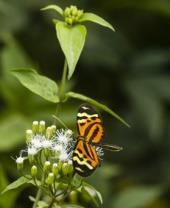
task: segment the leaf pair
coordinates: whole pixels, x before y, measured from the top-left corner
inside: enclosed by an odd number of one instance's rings
[[[51,102],[56,103],[60,102],[58,92],[58,85],[52,80],[44,76],[38,74],[35,70],[31,69],[16,69],[12,71],[13,75],[21,82],[21,84],[34,93],[38,95]],[[93,99],[81,94],[73,92],[68,92],[64,95],[66,99],[71,98],[77,99],[82,101],[87,102],[105,111],[116,118],[118,120],[125,124],[125,125],[129,127],[129,124],[117,114],[105,105]]]
[[[102,26],[110,29],[113,31],[115,31],[112,25],[98,15],[91,13],[83,13],[82,17],[78,20],[78,24],[72,25],[71,26],[62,21],[54,20],[54,21],[56,25],[56,29],[57,37],[58,39],[63,52],[67,60],[68,66],[68,78],[69,80],[72,76],[75,70],[78,61],[85,43],[85,42],[87,31],[86,27],[81,23],[88,21],[96,23]],[[55,5],[50,5],[46,7],[41,10],[52,10],[56,11],[59,15],[63,16],[64,15],[64,11],[59,6]]]

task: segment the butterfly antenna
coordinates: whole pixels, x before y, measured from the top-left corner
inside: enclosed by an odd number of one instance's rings
[[[118,152],[124,149],[122,148],[124,147],[122,147],[115,145],[103,144],[101,144],[96,146],[99,146],[105,150],[111,151]]]

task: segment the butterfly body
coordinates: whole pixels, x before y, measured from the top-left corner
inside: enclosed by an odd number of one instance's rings
[[[102,146],[100,143],[104,137],[104,131],[102,122],[101,118],[95,109],[90,106],[91,105],[84,104],[80,106],[77,116],[77,128],[79,136],[78,136],[76,144],[73,152],[73,156],[72,159],[75,172],[84,177],[86,177],[92,174],[96,168],[100,166],[101,163],[95,147]],[[111,145],[106,145],[109,150],[111,149],[118,150],[117,146],[112,147]]]

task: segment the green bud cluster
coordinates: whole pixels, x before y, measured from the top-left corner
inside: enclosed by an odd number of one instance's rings
[[[44,165],[43,166],[43,171],[45,175],[48,175],[51,171],[54,175],[54,176],[59,178],[60,177],[69,177],[73,175],[73,165],[69,163],[63,162],[56,163],[56,162],[53,163],[49,161],[45,161]]]
[[[76,6],[71,5],[70,7],[66,7],[64,11],[64,15],[65,21],[67,24],[72,25],[78,23],[80,19],[83,15],[83,10],[79,10]]]
[[[46,124],[45,121],[39,121],[41,122],[35,121],[33,121],[32,125],[32,129],[27,129],[26,132],[26,141],[27,143],[31,142],[31,141],[33,137],[34,136],[38,134],[46,136],[48,139],[52,138],[56,131],[56,126],[54,125],[50,126],[46,128]]]
[[[73,175],[73,165],[69,163],[64,162],[66,163],[60,162],[58,163],[50,161],[45,161],[44,165],[43,166],[43,171],[45,178],[44,178],[45,183],[47,186],[51,186],[52,189],[54,189],[59,186],[62,190],[68,187],[68,184],[64,182],[64,183],[62,182],[64,178],[65,181],[69,180],[68,181],[69,184],[69,181]],[[37,173],[35,170],[34,171],[35,167],[33,166],[32,165],[31,173],[32,177],[35,177]],[[33,172],[35,171],[35,173]]]

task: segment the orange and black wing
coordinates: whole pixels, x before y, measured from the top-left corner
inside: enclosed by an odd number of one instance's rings
[[[88,105],[88,104],[84,104],[80,106],[77,116],[77,125],[78,133],[80,137],[84,138],[85,141],[92,144],[96,144],[100,142],[103,139],[104,135],[104,131],[102,122],[101,118],[95,109]]]
[[[95,169],[100,165],[100,161],[96,152],[95,146],[94,148],[91,144],[90,144],[80,139],[80,140],[77,141],[75,148],[73,152],[73,164],[75,172],[79,174],[80,176],[85,177],[86,177],[92,174]]]

